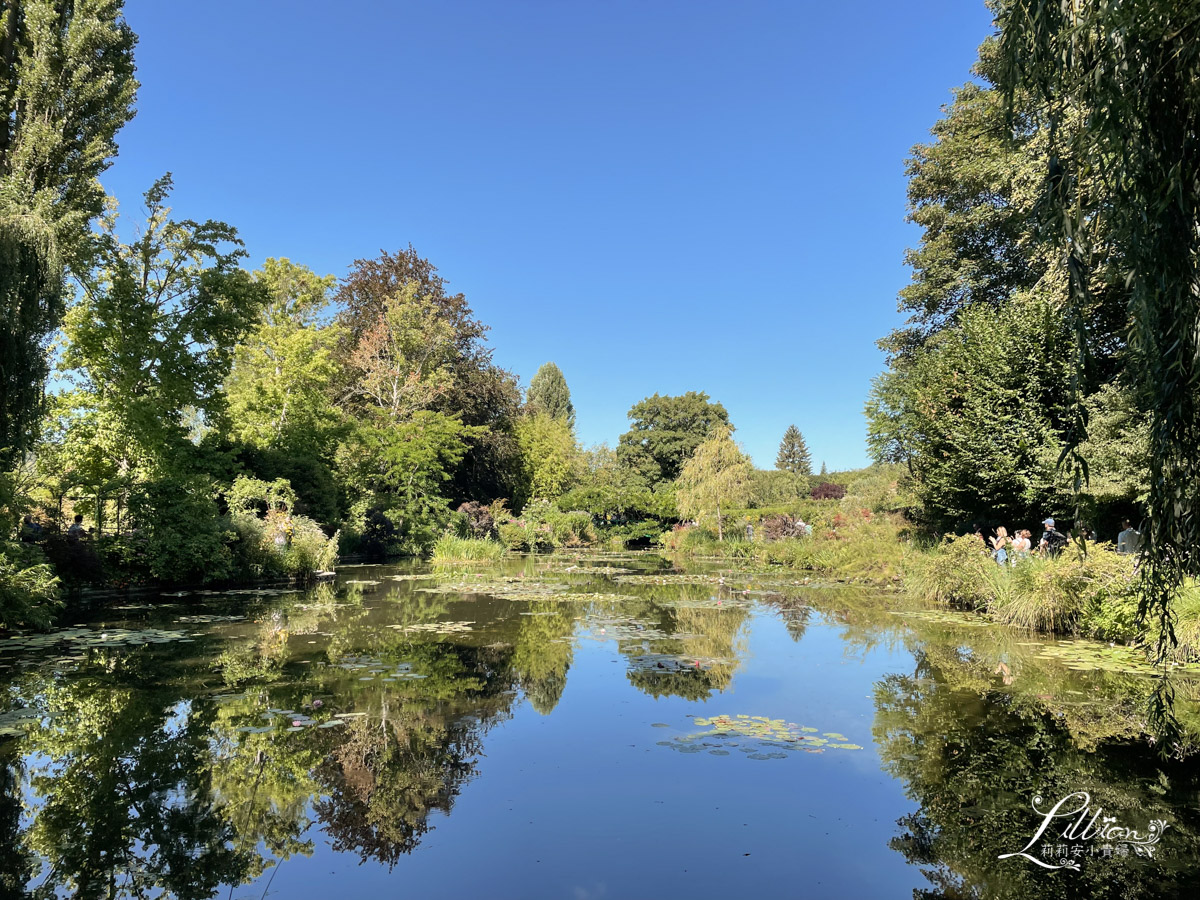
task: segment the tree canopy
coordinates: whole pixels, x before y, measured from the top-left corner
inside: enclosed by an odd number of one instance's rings
[[[661,396],[657,393],[634,405],[627,414],[633,427],[619,438],[617,453],[623,464],[641,474],[651,486],[676,480],[684,464],[716,427],[729,425],[728,413],[720,403],[711,402],[707,393],[690,391],[680,396]]]

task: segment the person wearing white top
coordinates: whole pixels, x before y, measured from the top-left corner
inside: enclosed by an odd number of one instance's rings
[[[1122,554],[1135,554],[1139,552],[1141,547],[1141,533],[1134,529],[1130,521],[1127,519],[1123,521],[1124,528],[1119,534],[1117,540],[1117,553]]]

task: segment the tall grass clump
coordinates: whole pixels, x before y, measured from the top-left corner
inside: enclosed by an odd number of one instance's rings
[[[987,608],[993,618],[1000,623],[1051,633],[1079,633],[1108,641],[1133,641],[1141,635],[1136,624],[1137,601],[1133,558],[1116,554],[1103,546],[1091,546],[1085,555],[1073,546],[1057,558],[1029,558],[1010,568],[993,564],[986,574],[992,595]]]
[[[998,568],[976,536],[968,535],[954,537],[948,536],[937,546],[927,553],[913,555],[905,583],[915,595],[928,602],[970,609],[982,609],[986,607],[991,595],[988,577],[992,569]]]
[[[498,541],[488,539],[463,538],[447,533],[437,540],[433,547],[432,560],[433,564],[444,564],[478,562],[495,562],[501,560],[506,550]]]

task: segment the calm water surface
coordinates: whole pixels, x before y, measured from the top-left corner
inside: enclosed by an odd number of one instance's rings
[[[902,608],[898,595],[800,584],[790,572],[747,576],[700,565],[683,572],[657,556],[559,556],[449,572],[409,566],[343,568],[335,586],[155,597],[99,612],[51,635],[0,640],[0,823],[7,852],[0,856],[3,896],[88,897],[736,898],[1194,897],[1200,894],[1200,767],[1160,758],[1139,734],[1150,680],[1106,646],[1049,642],[951,613]],[[1038,795],[1043,808],[1086,790],[1096,827],[1135,828],[1144,844],[1152,819],[1167,823],[1161,839],[1139,854],[1137,841],[1061,835],[1077,816],[1058,818],[1029,852],[1056,870],[1017,856],[1044,820],[1031,806]],[[1185,726],[1197,720],[1194,683],[1182,678],[1176,688]]]

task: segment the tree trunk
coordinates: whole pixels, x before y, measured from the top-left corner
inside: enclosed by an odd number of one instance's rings
[[[717,507],[718,529],[718,538],[719,542],[723,542],[723,526],[720,502],[718,500]]]

